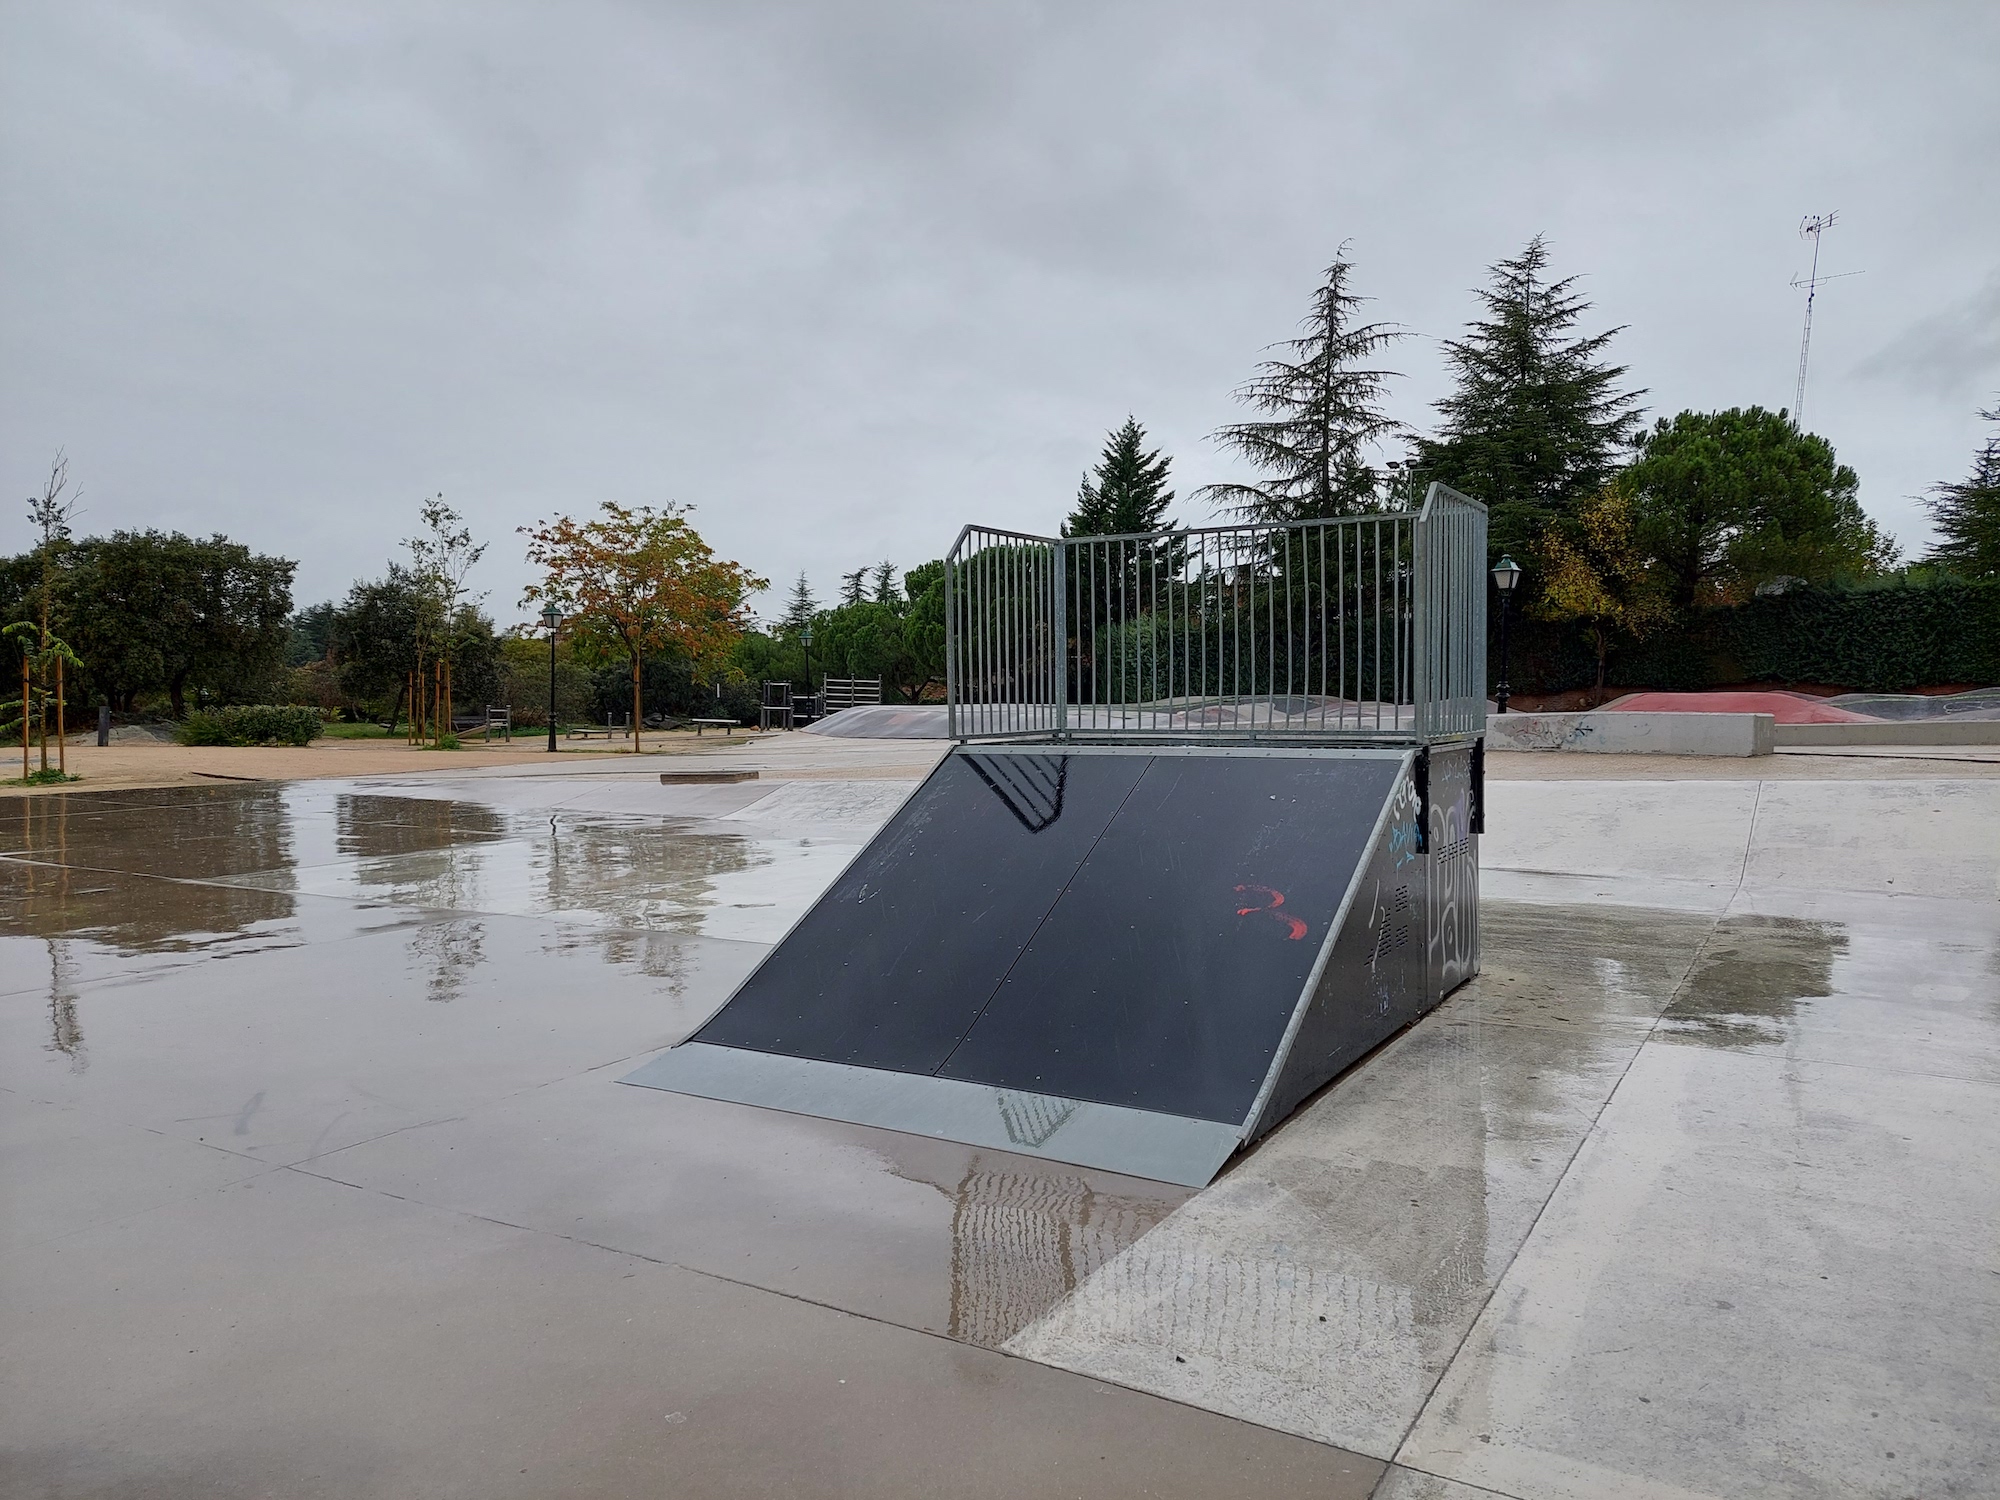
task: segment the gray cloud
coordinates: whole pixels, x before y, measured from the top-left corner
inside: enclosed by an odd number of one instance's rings
[[[1976,432],[1969,397],[1907,373],[1976,366],[1990,343],[1950,335],[1991,284],[2000,206],[1973,191],[2000,153],[1990,79],[2000,20],[1982,8],[1193,5],[268,4],[77,3],[0,11],[0,329],[0,457],[21,494],[58,443],[89,490],[86,524],[222,529],[301,560],[300,597],[321,598],[382,567],[425,493],[443,489],[495,543],[481,572],[504,619],[525,577],[511,529],[558,508],[680,498],[720,548],[779,581],[806,567],[822,590],[862,561],[936,557],[964,519],[1053,526],[1107,428],[1134,412],[1173,453],[1182,492],[1227,470],[1205,441],[1261,346],[1288,333],[1318,270],[1347,239],[1376,314],[1426,334],[1404,345],[1396,414],[1420,428],[1445,382],[1434,341],[1462,325],[1484,266],[1542,230],[1585,283],[1653,409],[1790,401],[1798,331],[1799,213],[1841,207],[1826,258],[1871,273],[1828,288],[1817,314],[1811,420],[1862,473],[1865,503],[1909,541],[1923,534],[1912,494],[1962,468]],[[26,543],[18,515],[0,510],[0,547]]]
[[[1912,325],[1856,368],[1861,376],[1901,382],[1918,393],[1964,404],[2000,389],[2000,272],[1994,273],[1980,290],[1949,308]]]

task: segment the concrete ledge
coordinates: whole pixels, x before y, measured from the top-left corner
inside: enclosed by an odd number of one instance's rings
[[[1874,723],[1784,724],[1776,725],[1776,744],[1787,746],[1921,746],[2000,745],[2000,721],[1940,719],[1889,721]]]
[[[1548,750],[1601,753],[1662,754],[1714,757],[1746,757],[1772,754],[1774,746],[1774,718],[1766,713],[1657,713],[1596,712],[1488,715],[1486,746],[1495,751]]]

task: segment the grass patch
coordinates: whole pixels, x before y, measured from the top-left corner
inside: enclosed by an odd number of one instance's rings
[[[392,733],[400,737],[404,731],[400,727],[394,732],[379,724],[370,722],[352,723],[326,723],[319,732],[319,738],[344,740],[367,739],[382,739],[391,737]]]
[[[12,778],[1,784],[27,787],[52,785],[76,782],[84,779],[76,773],[68,773],[52,767],[33,771],[25,778]]]

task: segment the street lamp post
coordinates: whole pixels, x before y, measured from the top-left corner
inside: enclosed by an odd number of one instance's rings
[[[556,720],[557,708],[556,681],[556,643],[561,614],[552,602],[545,606],[541,613],[542,622],[549,633],[549,687],[547,752],[553,754],[558,753]]]
[[[1500,674],[1494,690],[1498,714],[1508,713],[1510,693],[1508,681],[1508,630],[1512,595],[1523,569],[1505,554],[1490,572],[1500,601]]]
[[[812,640],[812,628],[809,622],[803,628],[803,636],[807,698],[807,714],[814,717],[813,692],[813,677],[810,652]]]

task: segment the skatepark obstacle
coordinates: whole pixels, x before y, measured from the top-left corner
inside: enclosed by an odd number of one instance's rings
[[[630,1074],[631,1083],[900,1130],[1198,1186],[1332,1078],[1430,1009],[1478,969],[1478,837],[1483,821],[1485,508],[1435,484],[1419,512],[1111,538],[1038,538],[968,526],[947,560],[948,714],[956,746],[731,997],[693,1036]]]

